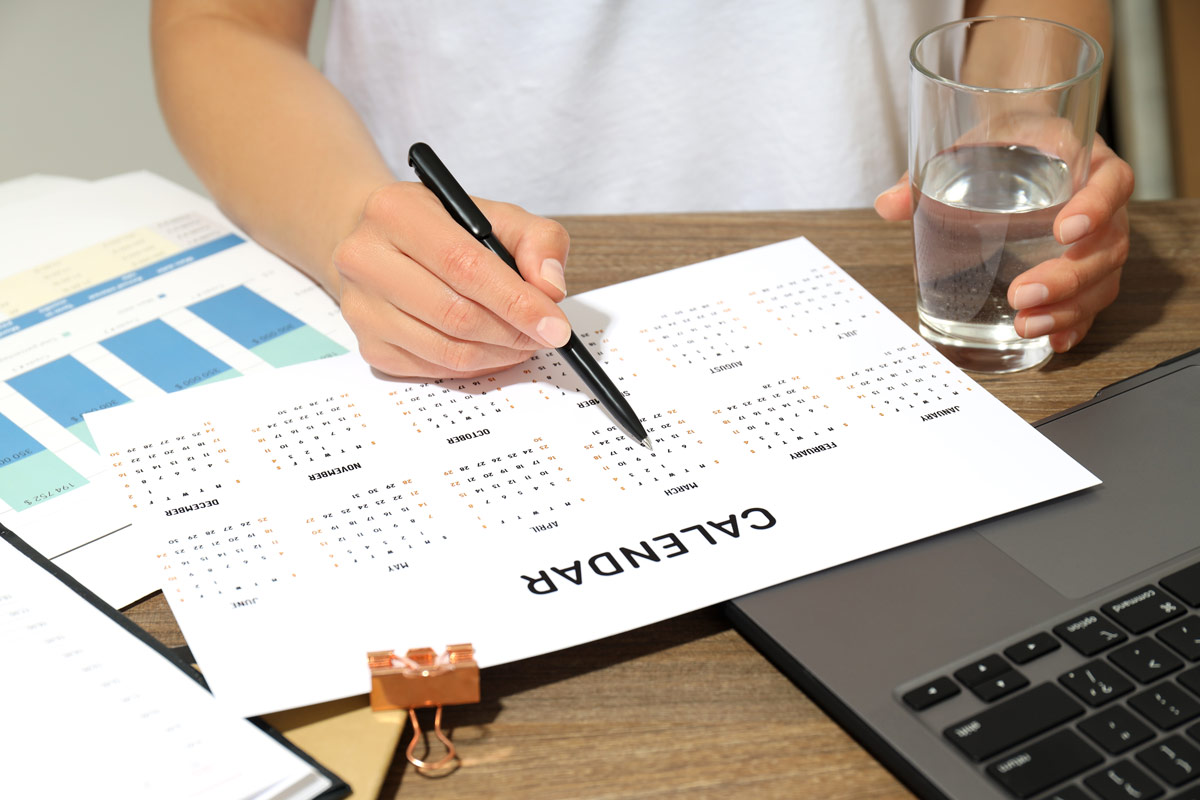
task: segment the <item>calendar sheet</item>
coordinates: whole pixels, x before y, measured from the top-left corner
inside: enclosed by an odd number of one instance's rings
[[[608,287],[563,301],[573,327],[643,418],[654,452],[628,440],[552,350],[494,377],[421,383],[380,377],[353,354],[90,414],[87,422],[113,465],[116,488],[148,538],[164,592],[216,696],[241,714],[260,713],[368,691],[367,651],[472,642],[484,667],[539,654],[637,627],[821,569],[1093,485],[1097,480],[940,355],[805,239],[797,239]]]

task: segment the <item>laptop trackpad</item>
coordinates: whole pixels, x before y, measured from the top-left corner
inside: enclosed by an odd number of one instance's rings
[[[1188,551],[1200,544],[1197,521],[1200,517],[1200,489],[1195,462],[1200,452],[1200,365],[1182,369],[1042,425],[1039,430],[1101,479],[1103,485],[976,526],[976,531],[1067,598],[1083,597]]]

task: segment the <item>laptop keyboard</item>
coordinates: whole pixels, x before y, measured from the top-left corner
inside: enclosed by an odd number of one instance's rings
[[[905,705],[941,731],[947,742],[1014,797],[1065,800],[1150,800],[1157,798],[1200,800],[1200,617],[1200,566],[1198,562],[1044,630],[1034,632],[899,694]],[[947,709],[956,709],[957,717],[946,717]]]

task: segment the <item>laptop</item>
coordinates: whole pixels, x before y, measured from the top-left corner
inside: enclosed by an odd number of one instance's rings
[[[1101,800],[1200,797],[1200,348],[1101,390],[1094,399],[1037,423],[1039,430],[1104,481],[1097,487],[732,600],[726,607],[737,628],[819,705],[915,793],[924,798]]]

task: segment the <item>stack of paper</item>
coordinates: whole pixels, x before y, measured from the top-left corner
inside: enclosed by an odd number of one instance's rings
[[[288,364],[346,352],[354,340],[334,303],[318,286],[235,230],[211,202],[151,174],[137,173],[89,183],[37,176],[0,185],[0,496],[0,521],[114,605],[121,607],[158,589],[141,556],[146,550],[128,527],[127,509],[94,485],[107,466],[83,420],[84,413]]]

